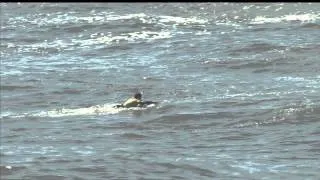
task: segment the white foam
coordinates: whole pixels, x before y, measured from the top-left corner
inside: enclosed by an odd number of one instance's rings
[[[54,110],[47,111],[43,111],[39,113],[32,114],[32,116],[47,117],[55,117],[74,116],[90,115],[107,114],[115,114],[124,109],[122,108],[113,108],[113,105],[95,105],[97,106],[93,106],[85,108],[81,108],[71,109],[65,108]]]
[[[82,47],[93,45],[110,44],[114,43],[118,43],[121,41],[127,41],[128,43],[132,43],[141,41],[145,41],[150,42],[159,39],[166,39],[172,37],[171,33],[168,31],[162,31],[158,32],[154,31],[142,31],[140,32],[136,32],[124,33],[120,35],[115,36],[109,35],[94,38],[83,40],[77,40],[73,39],[72,41],[73,43],[77,43]]]
[[[253,5],[248,5],[250,6],[245,6],[241,9],[246,10],[247,10],[255,6]]]
[[[310,78],[296,77],[286,76],[282,76],[284,77],[280,77],[274,78],[275,81],[284,82],[292,82],[296,84],[298,86],[308,88],[313,88],[315,89],[320,87],[320,83],[319,78]]]
[[[5,117],[9,117],[15,114],[12,112],[2,112],[1,110],[0,115],[0,119],[1,119]]]
[[[2,71],[0,72],[0,76],[15,75],[20,75],[24,74],[22,71],[18,70],[9,70],[11,71],[5,70],[7,71]],[[0,117],[2,117],[1,115]]]
[[[124,33],[119,35],[113,36],[111,34],[105,35],[101,33],[99,37],[97,34],[93,34],[87,39],[71,39],[71,41],[56,39],[52,41],[44,41],[39,43],[27,44],[23,45],[13,44],[11,43],[6,46],[15,47],[18,49],[18,52],[44,52],[48,49],[57,49],[58,51],[65,50],[72,50],[81,48],[84,49],[89,46],[96,45],[96,46],[105,45],[116,44],[123,41],[130,43],[135,43],[143,41],[150,42],[160,39],[167,39],[173,36],[169,31],[162,31],[158,32],[154,31],[142,31],[140,32],[136,32]]]
[[[199,36],[203,35],[211,35],[212,33],[207,31],[206,29],[203,31],[199,31],[194,34]]]
[[[140,19],[141,18],[147,17],[148,16],[142,13],[137,14],[119,15],[114,15],[111,13],[102,13],[94,14],[90,13],[89,16],[81,16],[79,17],[75,16],[73,12],[70,12],[62,14],[59,11],[58,13],[46,14],[37,14],[26,16],[20,16],[14,17],[9,19],[8,23],[15,26],[18,24],[27,23],[38,26],[55,25],[73,24],[86,23],[95,24],[99,24],[110,21],[123,20],[136,18]]]
[[[64,108],[53,110],[37,112],[21,113],[20,114],[16,113],[9,113],[11,112],[3,113],[1,114],[1,118],[4,117],[18,118],[31,117],[55,117],[76,116],[82,116],[99,115],[103,115],[116,114],[122,111],[137,111],[144,110],[148,108],[154,107],[156,105],[151,104],[146,107],[142,108],[141,107],[123,108],[114,108],[115,104],[106,104],[102,105],[97,105],[89,107],[83,108],[73,108],[75,109],[68,108]]]
[[[114,14],[113,12],[91,12],[85,16],[78,16],[73,12],[64,13],[58,12],[57,13],[45,14],[36,14],[25,16],[21,16],[13,17],[8,20],[8,27],[17,28],[17,27],[26,28],[27,24],[37,26],[62,26],[66,24],[90,24],[97,25],[112,21],[117,21],[133,19],[149,24],[152,23],[167,27],[175,27],[178,25],[186,25],[193,24],[201,26],[209,22],[207,19],[202,19],[195,17],[160,16],[153,16],[140,13],[121,15]],[[144,41],[149,42],[160,39],[167,39],[172,37],[174,33],[170,30],[154,31],[147,31],[143,28],[135,32],[124,33],[115,35],[111,34],[111,32],[105,35],[105,34],[97,32],[87,37],[80,34],[75,37],[71,37],[72,39],[63,40],[57,39],[50,41],[45,41],[38,43],[28,44],[24,45],[20,44],[7,44],[7,48],[17,48],[17,52],[30,52],[34,51],[45,54],[47,49],[53,48],[59,51],[64,50],[72,50],[82,48],[87,48],[92,45],[101,46],[112,44],[116,44],[122,41],[125,41],[129,43],[134,43]],[[207,35],[212,33],[210,32],[205,31],[201,32],[197,32],[196,35]]]
[[[308,14],[290,15],[286,15],[279,17],[274,17],[258,16],[251,21],[251,24],[257,24],[274,23],[286,22],[295,21],[299,21],[305,23],[315,22],[316,20],[320,19],[320,14],[310,14],[310,13]]]
[[[215,23],[216,25],[225,26],[231,26],[237,28],[241,27],[241,25],[233,21],[229,20],[219,20],[221,21],[216,21]]]
[[[142,18],[147,17],[147,15],[143,13],[138,13],[136,14],[120,15],[109,15],[105,18],[109,21],[124,20],[136,18]]]
[[[169,38],[172,36],[169,31],[162,31],[158,32],[152,31],[141,31],[143,32],[138,32],[124,33],[120,35],[116,36],[108,35],[109,36],[104,36],[91,39],[84,40],[80,40],[79,43],[81,43],[81,46],[85,45],[104,44],[118,43],[121,41],[134,42],[144,40],[150,41],[158,39],[162,39]]]
[[[159,16],[159,22],[164,23],[174,22],[180,24],[204,24],[208,22],[208,20],[204,19],[200,19],[195,17],[187,18],[171,16]]]
[[[298,82],[305,81],[305,78],[301,77],[297,77],[285,76],[281,76],[283,77],[278,77],[274,79],[277,81],[289,81]]]
[[[138,13],[122,15],[113,14],[113,12],[98,12],[100,13],[91,12],[86,16],[76,16],[73,12],[63,13],[58,12],[58,13],[47,14],[39,13],[41,14],[36,14],[25,16],[18,16],[10,18],[8,21],[11,27],[14,27],[18,25],[25,26],[22,24],[28,23],[32,25],[41,26],[54,25],[77,24],[83,23],[96,24],[101,24],[106,22],[124,20],[135,19],[148,24],[152,23],[156,23],[162,25],[169,25],[165,23],[185,24],[183,25],[190,24],[204,24],[209,21],[206,19],[202,19],[195,17],[189,17],[165,16],[153,16],[147,15],[143,13]]]

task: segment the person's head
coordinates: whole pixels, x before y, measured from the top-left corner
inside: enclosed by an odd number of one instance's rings
[[[134,98],[141,100],[142,96],[142,94],[140,93],[136,93],[135,95],[134,93]]]

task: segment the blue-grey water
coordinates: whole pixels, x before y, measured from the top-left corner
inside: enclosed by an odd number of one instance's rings
[[[84,3],[1,3],[1,51],[1,132],[0,161],[1,179],[75,179],[79,180],[112,179],[262,179],[319,180],[320,174],[320,3]],[[159,101],[159,105],[142,108],[116,109],[111,106],[121,103],[138,91],[142,91],[144,100]]]

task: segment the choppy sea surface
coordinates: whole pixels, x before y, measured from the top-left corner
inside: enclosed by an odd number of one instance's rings
[[[0,161],[1,179],[75,179],[80,180],[113,179],[264,179],[316,180],[320,178],[320,9],[320,3],[1,3],[1,38],[1,132]],[[113,105],[121,103],[138,91],[143,91],[143,99],[161,102],[157,105],[144,108],[114,109]]]

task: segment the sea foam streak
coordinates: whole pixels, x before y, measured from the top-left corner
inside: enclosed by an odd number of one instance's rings
[[[155,16],[149,15],[142,13],[122,15],[118,15],[111,13],[100,12],[98,13],[91,13],[90,16],[77,16],[69,12],[63,14],[59,13],[43,14],[38,14],[26,16],[22,16],[12,17],[8,20],[9,27],[14,27],[18,25],[24,27],[26,23],[32,26],[37,26],[37,27],[57,25],[86,24],[91,24],[100,25],[107,22],[126,20],[136,20],[146,24],[153,24],[151,23],[162,25],[168,25],[175,24],[179,25],[194,24],[204,24],[208,23],[208,19],[200,19],[196,17],[188,17],[166,16]]]
[[[118,113],[122,111],[133,111],[144,110],[148,108],[150,108],[154,106],[153,104],[146,107],[140,108],[142,107],[122,108],[115,108],[113,107],[117,104],[106,104],[102,105],[97,105],[89,107],[81,108],[73,108],[75,109],[69,108],[64,108],[53,110],[37,112],[25,113],[18,114],[10,113],[5,113],[1,114],[0,118],[7,117],[13,118],[34,117],[56,117],[75,116],[80,116],[101,115],[107,115],[114,114]]]
[[[85,49],[90,46],[97,45],[105,45],[105,44],[109,45],[114,43],[117,44],[121,41],[124,41],[130,43],[147,42],[151,42],[155,40],[162,39],[167,39],[172,37],[172,34],[168,31],[158,31],[160,32],[152,31],[140,31],[142,32],[137,32],[123,33],[119,35],[114,35],[110,34],[106,35],[102,34],[99,36],[95,37],[92,35],[93,38],[88,38],[76,39],[66,40],[56,39],[52,41],[46,41],[37,43],[29,44],[19,44],[7,43],[7,48],[17,48],[18,52],[39,52],[48,51],[48,49],[56,49],[56,51],[71,50],[75,50],[80,48]]]
[[[251,24],[257,24],[274,23],[286,22],[295,21],[304,22],[306,23],[315,22],[315,21],[320,19],[320,15],[318,14],[301,14],[297,15],[286,15],[279,17],[270,17],[258,16],[251,21]]]

